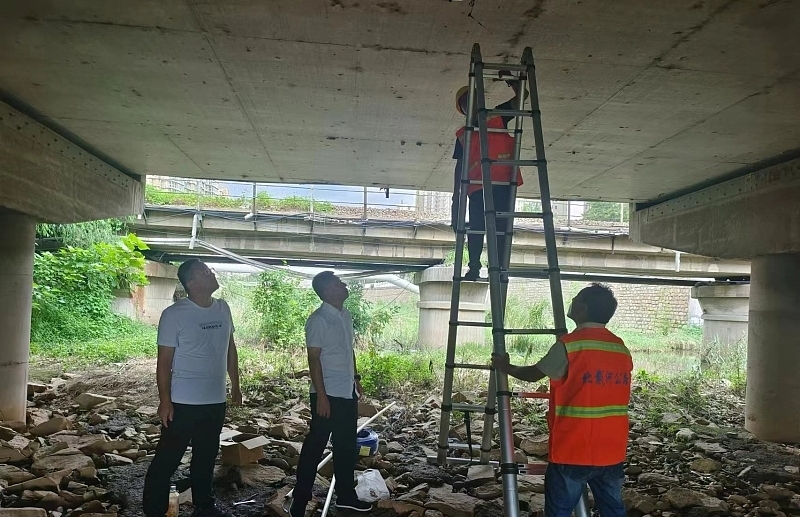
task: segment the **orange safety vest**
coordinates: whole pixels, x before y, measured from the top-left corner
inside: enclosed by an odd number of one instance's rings
[[[512,159],[514,150],[514,138],[507,133],[500,133],[490,132],[488,135],[489,159]],[[482,180],[480,140],[477,132],[473,132],[470,143],[468,180]],[[493,165],[491,169],[491,176],[493,181],[512,181],[513,177],[514,167],[506,165]],[[496,116],[487,119],[487,128],[505,129],[502,117]],[[483,188],[480,184],[469,184],[467,191],[468,195]],[[464,141],[465,128],[461,127],[456,134],[463,147]],[[523,182],[521,174],[517,173],[518,186],[522,186]]]
[[[551,387],[550,411],[548,417],[550,428],[549,461],[561,464],[593,466],[608,466],[625,461],[629,430],[628,409],[631,390],[630,385],[633,366],[630,352],[621,339],[605,328],[583,328],[560,337],[566,348],[569,364],[567,376],[562,379],[550,381]]]

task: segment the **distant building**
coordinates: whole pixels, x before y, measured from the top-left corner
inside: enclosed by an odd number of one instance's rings
[[[179,193],[198,193],[202,195],[225,196],[229,195],[228,189],[222,187],[221,181],[185,178],[181,178],[165,176],[147,176],[146,183],[164,191]]]

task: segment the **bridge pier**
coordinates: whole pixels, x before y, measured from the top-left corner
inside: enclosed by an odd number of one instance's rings
[[[796,374],[800,360],[800,240],[800,159],[793,159],[672,199],[634,211],[631,217],[631,236],[638,241],[671,249],[720,258],[752,258],[749,308],[746,409],[746,428],[760,439],[779,442],[800,443],[800,377]]]
[[[446,347],[448,338],[452,289],[453,267],[433,266],[416,275],[415,282],[420,286],[418,345],[442,349]],[[487,307],[488,282],[462,282],[460,300],[459,321],[485,322]],[[480,327],[460,327],[457,336],[457,344],[485,343],[485,329]]]
[[[0,330],[0,411],[0,420],[26,421],[27,387],[31,317],[33,276],[33,261],[35,242],[35,222],[33,218],[21,213],[0,208],[0,308]]]
[[[750,295],[748,356],[746,406],[746,428],[759,438],[779,442],[800,442],[800,378],[797,371],[800,360],[800,259],[800,253],[761,256],[753,259]]]
[[[739,285],[709,285],[693,287],[691,291],[691,296],[699,301],[703,312],[703,344],[717,343],[724,350],[728,350],[735,346],[741,340],[747,338],[750,287],[747,283]]]

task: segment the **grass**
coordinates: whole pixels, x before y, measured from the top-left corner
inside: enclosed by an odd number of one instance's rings
[[[219,195],[209,195],[186,192],[171,192],[161,190],[151,185],[146,185],[145,202],[154,205],[164,205],[224,209],[252,209],[252,198],[245,196],[236,197]],[[311,212],[311,199],[299,196],[291,196],[279,199],[274,198],[265,192],[257,193],[256,203],[257,210],[268,211],[288,211]],[[324,213],[334,212],[334,205],[327,201],[314,200],[313,207],[315,212]]]
[[[131,359],[152,358],[156,357],[156,329],[151,326],[135,322],[123,317],[119,317],[118,325],[103,337],[87,340],[67,342],[31,342],[31,354],[38,357],[59,360],[64,366],[79,367],[101,366],[113,363],[120,363]]]

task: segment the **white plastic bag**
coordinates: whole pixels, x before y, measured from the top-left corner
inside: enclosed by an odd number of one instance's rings
[[[374,469],[370,469],[365,471],[358,476],[358,482],[355,491],[359,500],[366,502],[375,502],[382,499],[387,499],[391,496],[389,490],[379,471]]]

